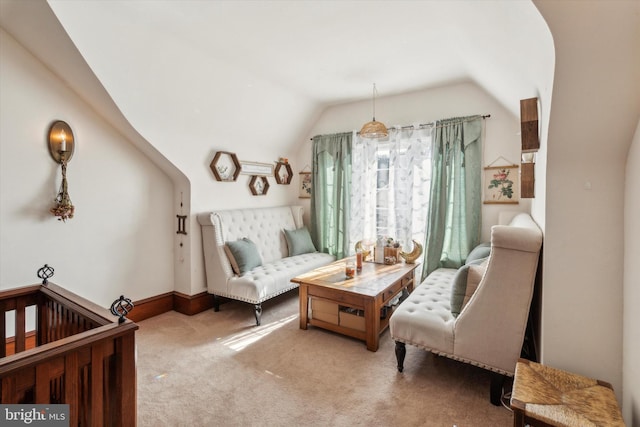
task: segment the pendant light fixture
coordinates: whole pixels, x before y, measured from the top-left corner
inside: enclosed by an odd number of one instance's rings
[[[383,123],[376,121],[375,116],[375,100],[377,92],[376,86],[374,82],[373,87],[373,120],[367,123],[365,123],[359,133],[361,137],[366,138],[371,138],[375,139],[380,138],[384,138],[388,136],[388,132],[387,128]]]

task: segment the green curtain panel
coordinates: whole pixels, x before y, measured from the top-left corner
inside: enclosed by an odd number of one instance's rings
[[[339,259],[348,255],[349,235],[348,237],[350,210],[352,132],[329,135],[321,135],[313,138],[312,166],[312,188],[310,217],[311,221],[311,234],[318,250],[335,256]]]
[[[422,276],[422,280],[439,267],[457,268],[461,266],[471,249],[479,243],[481,220],[481,196],[482,120],[481,115],[437,121],[433,140],[432,169],[429,209]]]

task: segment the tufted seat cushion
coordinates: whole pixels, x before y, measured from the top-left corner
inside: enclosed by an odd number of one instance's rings
[[[291,278],[331,262],[334,258],[327,254],[323,253],[315,252],[283,258],[261,266],[256,267],[242,275],[231,278],[228,284],[233,291],[236,299],[248,302],[264,301],[287,291],[299,287],[296,283],[289,282]]]
[[[434,352],[453,353],[453,328],[455,319],[450,310],[451,283],[457,271],[456,269],[440,268],[431,273],[394,312],[390,324],[390,331],[395,340],[413,344]]]

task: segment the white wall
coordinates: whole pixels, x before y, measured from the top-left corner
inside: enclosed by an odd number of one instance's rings
[[[46,263],[57,269],[53,281],[76,293],[105,307],[122,294],[134,300],[172,291],[174,286],[173,242],[176,226],[173,205],[173,186],[168,177],[100,117],[67,86],[2,29],[0,35],[0,263],[0,289],[37,283],[36,270]],[[45,137],[50,123],[57,119],[68,121],[77,139],[75,154],[68,167],[69,192],[76,209],[76,216],[64,224],[48,213],[60,185],[60,167],[50,157]]]
[[[601,2],[566,1],[536,1],[536,5],[549,25],[555,43],[556,63],[547,148],[546,207],[542,309],[542,363],[609,382],[613,385],[619,400],[622,396],[623,324],[623,265],[625,236],[632,238],[624,227],[625,171],[626,157],[640,113],[640,4],[636,1]]]
[[[634,138],[627,158],[625,178],[625,196],[624,219],[625,235],[624,254],[623,329],[623,405],[624,417],[630,427],[640,427],[640,367],[638,363],[640,359],[640,313],[637,306],[640,301],[640,248],[640,192],[637,188],[640,184],[640,120],[636,128]]]
[[[484,159],[483,166],[488,166],[501,156],[511,163],[519,164],[521,144],[520,133],[520,119],[507,110],[489,94],[473,82],[464,82],[447,86],[400,95],[386,97],[382,96],[376,99],[376,119],[388,126],[400,126],[433,122],[435,120],[461,116],[490,114],[492,116],[485,120],[484,145]],[[371,101],[366,101],[339,105],[326,109],[312,127],[297,156],[299,165],[311,165],[311,137],[320,134],[328,134],[346,131],[359,130],[364,123],[371,120]],[[482,241],[490,241],[490,226],[498,223],[497,216],[500,210],[524,211],[529,212],[531,204],[531,199],[521,199],[519,204],[483,205],[482,213],[483,217]],[[529,94],[513,94],[521,99],[536,96]],[[300,199],[305,201],[306,211],[308,214],[310,203],[308,199]],[[505,165],[505,160],[500,160],[494,165]],[[297,176],[293,183],[298,183]]]

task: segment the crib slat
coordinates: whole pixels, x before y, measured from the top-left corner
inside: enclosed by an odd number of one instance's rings
[[[65,308],[64,325],[65,323],[64,333],[64,337],[67,337],[72,335],[73,334],[72,329],[73,319],[71,310]]]
[[[21,352],[25,350],[26,340],[25,331],[26,327],[25,318],[25,309],[26,305],[25,303],[25,299],[21,297],[17,301],[16,311],[15,330],[15,353]]]
[[[103,418],[103,384],[104,378],[103,371],[104,357],[103,344],[100,342],[91,347],[91,377],[90,381],[91,385],[91,426],[101,426]]]
[[[80,419],[81,425],[89,425],[90,421],[91,411],[91,404],[89,399],[90,393],[90,388],[89,390],[90,382],[90,366],[88,364],[82,367],[81,378],[81,406],[82,410],[80,413],[83,417]]]
[[[49,366],[47,362],[36,365],[35,393],[35,404],[46,404],[50,403],[50,385]]]
[[[11,375],[6,377],[2,378],[2,400],[1,400],[3,404],[13,404],[18,403],[17,396],[16,383],[16,379],[15,375]]]
[[[56,302],[54,302],[54,330],[53,341],[56,341],[62,338],[61,333],[60,335],[61,323],[61,310],[62,308],[60,304]]]
[[[64,377],[65,397],[64,401],[69,403],[69,425],[72,426],[78,425],[79,397],[79,386],[78,382],[79,376],[78,351],[65,356],[65,373]]]
[[[133,334],[129,334],[119,338],[116,343],[116,351],[114,356],[116,357],[116,380],[115,389],[120,391],[118,398],[120,399],[119,405],[116,405],[117,410],[115,420],[125,427],[135,426],[137,417],[136,388],[137,380],[136,376],[135,355],[135,338]]]
[[[7,347],[6,340],[6,322],[5,318],[6,306],[4,300],[0,300],[0,338],[1,342],[0,349],[0,358],[6,357],[6,345]]]

